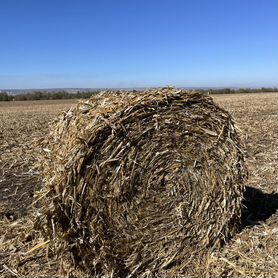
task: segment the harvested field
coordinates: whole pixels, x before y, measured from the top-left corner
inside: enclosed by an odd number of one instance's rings
[[[206,264],[196,271],[196,275],[203,273],[208,277],[275,277],[278,271],[277,258],[277,221],[275,215],[278,200],[277,193],[277,164],[276,151],[277,129],[277,94],[266,94],[230,95],[213,96],[215,102],[230,112],[237,122],[242,134],[242,138],[246,146],[247,165],[249,170],[249,177],[245,203],[247,207],[243,212],[243,224],[240,232],[224,245],[222,249],[209,255]],[[36,147],[32,143],[35,139],[48,134],[48,123],[60,112],[69,108],[74,102],[43,102],[39,101],[32,103],[27,102],[17,103],[0,103],[0,235],[0,273],[2,277],[50,275],[65,275],[65,266],[60,263],[55,254],[41,233],[33,230],[33,221],[35,213],[33,209],[37,204],[31,205],[34,200],[34,195],[41,186],[37,168],[32,167],[37,158]],[[83,274],[75,272],[77,276]]]

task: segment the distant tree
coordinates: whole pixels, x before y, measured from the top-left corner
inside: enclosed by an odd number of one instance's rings
[[[10,99],[8,94],[6,93],[8,92],[1,92],[0,95],[0,101],[9,101]]]

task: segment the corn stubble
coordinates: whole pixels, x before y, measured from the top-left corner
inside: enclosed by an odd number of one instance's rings
[[[210,97],[194,92],[189,92],[172,88],[162,88],[139,93],[106,92],[96,96],[63,114],[53,125],[50,134],[42,143],[41,169],[43,173],[45,188],[39,201],[42,205],[41,214],[36,224],[51,241],[50,243],[69,270],[73,267],[77,267],[86,273],[92,275],[112,275],[116,277],[133,276],[178,276],[196,273],[205,274],[204,265],[211,250],[215,250],[235,234],[240,223],[244,185],[247,174],[240,139],[230,114],[216,105]]]

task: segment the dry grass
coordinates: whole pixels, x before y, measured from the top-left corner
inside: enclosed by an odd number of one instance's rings
[[[243,140],[247,147],[247,162],[249,170],[249,186],[258,190],[249,190],[246,203],[247,208],[244,214],[244,224],[240,232],[219,251],[215,252],[209,257],[206,265],[207,273],[206,277],[275,277],[278,271],[277,258],[277,220],[274,214],[277,209],[277,190],[276,186],[277,168],[276,148],[277,132],[277,94],[266,94],[214,96],[215,101],[231,112],[243,134]],[[1,277],[12,277],[26,275],[32,276],[47,275],[64,275],[63,265],[60,265],[48,244],[44,239],[42,234],[33,231],[33,212],[29,209],[21,210],[18,205],[30,204],[33,200],[33,188],[40,188],[40,181],[32,165],[35,159],[34,148],[31,144],[34,138],[48,133],[47,122],[53,119],[59,112],[70,107],[71,103],[61,103],[53,105],[46,102],[33,106],[28,107],[29,103],[25,102],[19,107],[13,103],[0,104],[0,199],[0,273]]]

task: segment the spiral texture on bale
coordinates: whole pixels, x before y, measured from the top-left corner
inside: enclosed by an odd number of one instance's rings
[[[189,92],[172,88],[162,88],[139,93],[125,92],[106,92],[81,103],[66,113],[54,124],[51,134],[44,141],[44,159],[42,165],[44,182],[49,194],[45,197],[44,216],[48,225],[47,234],[54,239],[60,253],[70,252],[73,263],[80,266],[91,274],[110,275],[118,276],[179,275],[184,274],[202,254],[234,234],[239,223],[246,171],[238,133],[230,114],[216,105],[210,97],[196,92]]]

